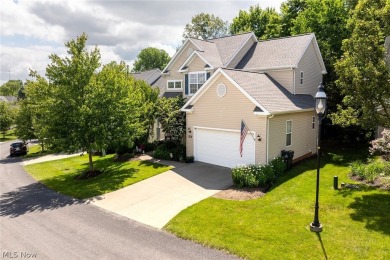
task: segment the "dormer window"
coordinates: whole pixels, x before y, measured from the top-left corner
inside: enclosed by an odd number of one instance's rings
[[[300,73],[300,83],[302,86],[304,78],[304,73],[302,70]]]
[[[191,95],[196,93],[201,86],[205,83],[206,79],[206,72],[202,71],[203,72],[193,72],[189,73],[189,94]]]
[[[167,89],[170,90],[178,90],[182,89],[182,80],[168,80],[167,83]]]

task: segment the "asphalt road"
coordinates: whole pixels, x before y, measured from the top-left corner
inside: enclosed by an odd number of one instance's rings
[[[87,202],[64,196],[53,191],[38,183],[28,175],[20,164],[21,158],[8,158],[9,143],[1,143],[0,148],[0,223],[0,258],[5,259],[17,258],[44,259],[158,259],[236,259],[236,257],[217,250],[206,248],[198,244],[178,238],[166,232],[158,230],[91,205]]]

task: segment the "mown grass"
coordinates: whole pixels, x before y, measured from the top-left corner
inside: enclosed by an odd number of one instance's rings
[[[172,167],[144,161],[118,162],[113,161],[113,155],[108,155],[104,157],[93,156],[95,170],[96,169],[103,171],[103,173],[95,177],[84,180],[76,180],[74,177],[87,170],[89,166],[88,161],[88,156],[77,156],[64,159],[34,164],[25,166],[26,171],[38,181],[44,184],[48,187],[61,193],[67,195],[80,199],[84,199],[114,191],[158,174],[168,170]]]
[[[4,142],[13,140],[17,140],[18,139],[16,135],[15,134],[13,129],[6,131],[5,137],[2,132],[1,134],[0,132],[0,142]]]
[[[27,159],[34,158],[49,154],[50,152],[46,150],[44,151],[42,151],[42,146],[38,144],[34,145],[32,145],[28,147],[28,152],[27,154],[22,156],[22,158]]]
[[[248,201],[231,201],[214,198],[209,198],[184,210],[166,225],[165,229],[183,238],[190,239],[209,246],[226,250],[241,257],[252,259],[390,259],[390,192],[373,188],[368,186],[363,186],[359,189],[333,189],[333,175],[339,176],[339,182],[354,183],[347,177],[350,172],[349,162],[367,157],[366,150],[359,150],[355,149],[336,152],[328,152],[323,157],[320,180],[319,219],[323,226],[323,232],[318,234],[309,231],[309,225],[313,220],[314,212],[316,173],[316,159],[311,159],[296,166],[280,179],[264,197]]]

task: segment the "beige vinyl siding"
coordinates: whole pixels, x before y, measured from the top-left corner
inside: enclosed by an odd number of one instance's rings
[[[319,61],[315,51],[314,40],[312,40],[310,44],[299,63],[298,67],[295,71],[295,94],[309,94],[315,96],[315,94],[319,85],[322,80],[322,73]],[[302,86],[300,83],[300,74],[302,70],[304,73],[304,80]]]
[[[254,136],[256,139],[255,143],[256,147],[256,163],[266,163],[266,117],[254,117],[253,110],[256,106],[241,92],[222,75],[219,75],[208,89],[194,105],[192,114],[187,113],[187,128],[190,127],[192,132],[190,135],[187,131],[186,144],[188,157],[194,155],[194,147],[193,143],[195,134],[194,130],[194,126],[211,128],[235,130],[240,130],[241,119],[244,120],[251,132],[255,132]],[[217,97],[217,85],[221,83],[226,84],[227,90],[225,97]],[[259,134],[263,140],[261,142],[257,141],[256,136]],[[253,138],[249,133],[246,138]]]
[[[272,118],[269,119],[269,155],[268,159],[271,160],[275,157],[280,156],[280,152],[283,150],[291,150],[295,151],[294,158],[295,159],[308,154],[309,153],[315,153],[316,149],[317,123],[314,130],[312,127],[312,118],[315,112],[302,112],[292,114],[276,115]],[[286,146],[286,122],[291,119],[292,125],[292,141],[290,146]]]
[[[205,71],[205,69],[204,68],[206,64],[199,56],[195,56],[191,62],[189,63],[188,68],[188,72],[194,72]]]
[[[276,70],[274,71],[267,71],[266,73],[274,79],[291,93],[294,94],[294,88],[293,83],[294,85],[294,79],[293,70]]]
[[[184,86],[185,82],[184,73],[178,71],[183,64],[189,56],[187,54],[188,49],[191,48],[195,50],[196,50],[196,48],[190,41],[188,45],[183,51],[182,51],[180,55],[177,59],[172,65],[169,71],[169,75],[165,75],[163,76],[165,87],[165,91],[167,90],[167,86],[166,85],[168,80],[182,80],[182,87],[183,89],[177,91],[180,91],[184,93],[185,89]],[[175,92],[175,90],[171,90],[169,91]]]
[[[234,58],[233,58],[229,64],[225,64],[228,65],[225,67],[230,68],[235,68],[244,56],[249,50],[253,45],[255,43],[252,37],[250,37],[250,38],[242,47],[237,53]]]

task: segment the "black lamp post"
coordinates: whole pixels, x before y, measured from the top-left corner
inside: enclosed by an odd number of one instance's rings
[[[310,231],[315,232],[321,232],[322,230],[322,226],[320,222],[319,221],[318,213],[319,207],[318,201],[319,193],[319,188],[320,166],[320,149],[321,131],[321,127],[322,121],[325,116],[326,112],[326,103],[327,97],[325,92],[324,91],[324,87],[322,83],[318,86],[318,91],[315,96],[315,107],[316,113],[318,120],[318,128],[317,151],[317,171],[316,188],[316,192],[315,211],[314,220],[310,225]]]

